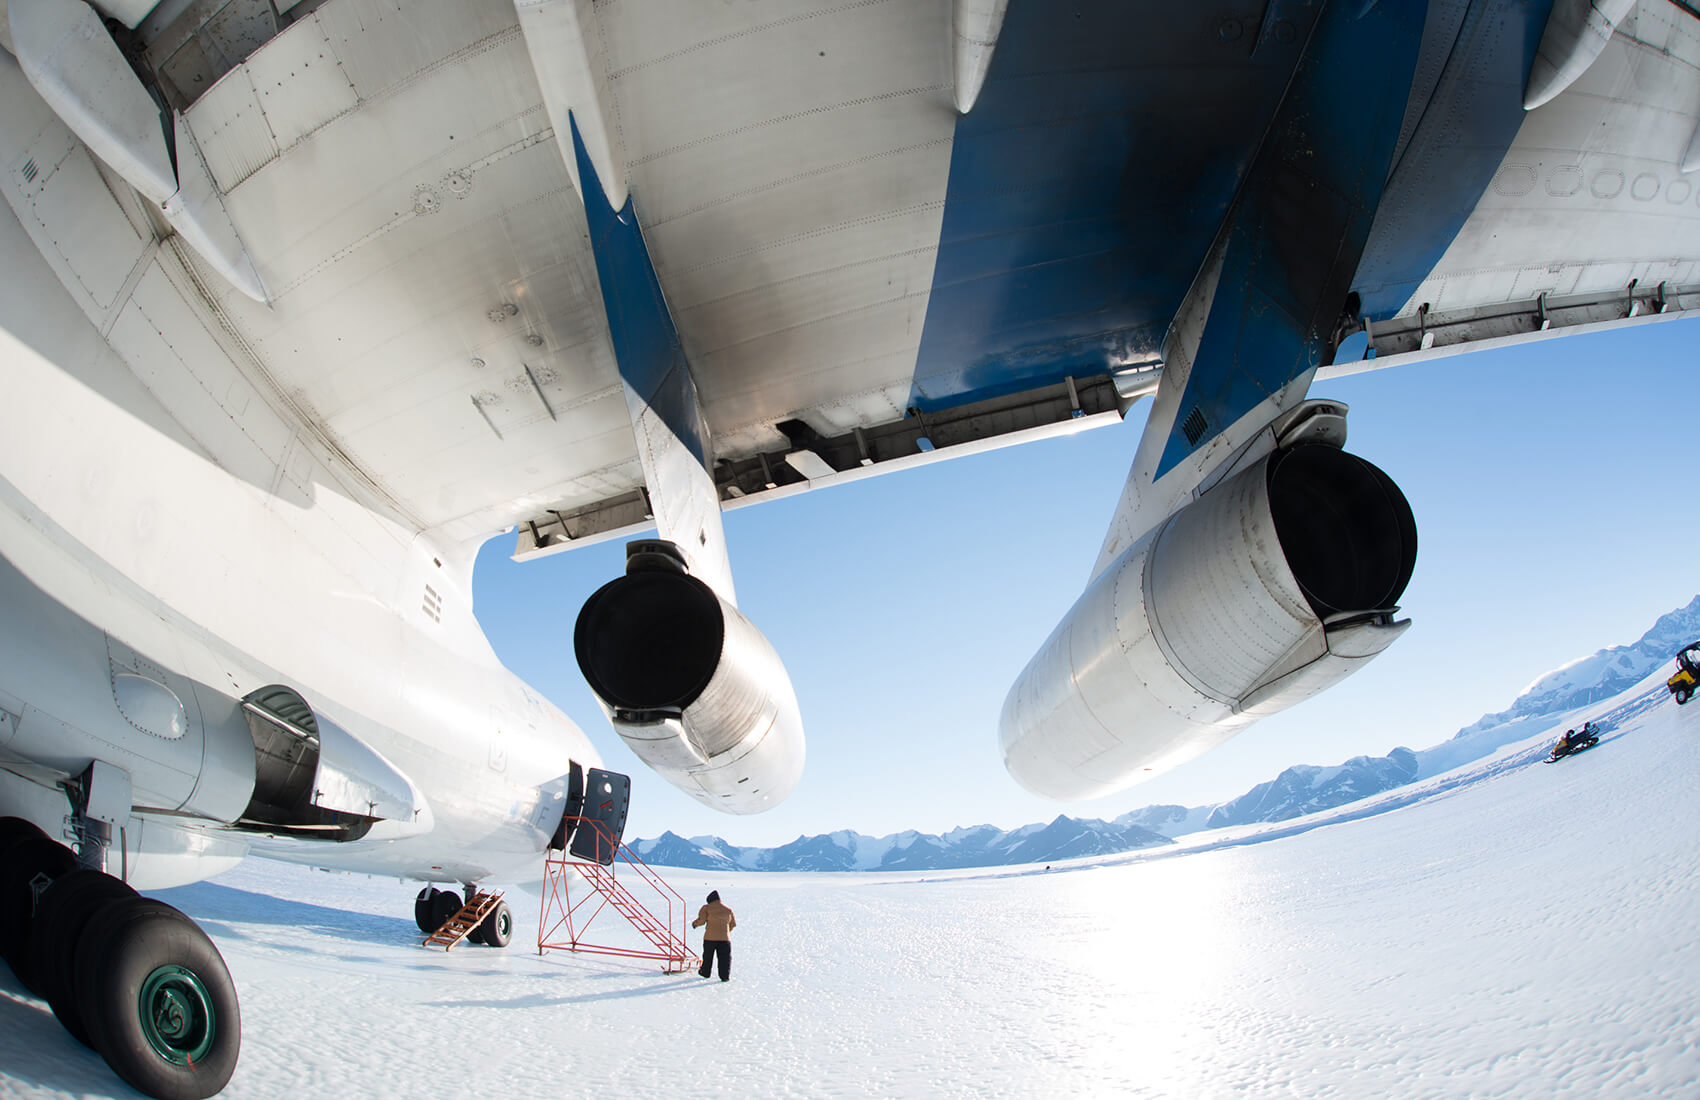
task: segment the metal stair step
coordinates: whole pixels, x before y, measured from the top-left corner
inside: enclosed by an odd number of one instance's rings
[[[551,948],[648,958],[664,962],[669,973],[698,961],[683,937],[683,927],[677,933],[668,925],[684,911],[684,899],[615,838],[610,836],[613,858],[608,862],[571,859],[564,852],[557,858],[545,856],[545,878],[548,885],[538,936],[540,951]],[[600,904],[625,920],[653,950],[588,941],[572,917],[583,901],[574,904],[570,896],[572,884],[580,881],[600,898]],[[666,918],[655,913],[626,886],[629,882],[648,899],[652,890],[665,908]],[[617,877],[623,861],[638,879]],[[590,910],[589,924],[601,907]],[[550,912],[559,913],[559,918],[550,923]],[[567,936],[563,939],[556,935],[563,927]]]
[[[447,951],[461,941],[482,923],[503,897],[501,892],[489,892],[479,891],[467,900],[460,909],[446,920],[422,942],[422,946],[443,946]]]

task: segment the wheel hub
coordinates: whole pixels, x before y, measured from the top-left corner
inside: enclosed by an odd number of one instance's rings
[[[211,1051],[216,1034],[216,1013],[205,985],[194,972],[178,965],[166,965],[153,970],[143,982],[138,997],[138,1008],[142,1031],[152,1049],[163,1059],[177,1065],[193,1066]]]

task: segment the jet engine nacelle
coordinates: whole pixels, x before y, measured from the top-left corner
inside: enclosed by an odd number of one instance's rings
[[[1387,647],[1410,623],[1392,617],[1415,564],[1416,528],[1408,503],[1395,484],[1378,468],[1329,444],[1307,443],[1276,451],[1216,485],[1127,550],[1094,580],[1023,671],[1004,702],[999,734],[1007,769],[1024,787],[1043,796],[1072,800],[1099,796],[1130,786],[1203,753],[1261,718],[1331,687]]]
[[[775,806],[790,794],[801,776],[805,752],[800,712],[789,676],[773,647],[752,623],[701,580],[689,574],[671,543],[653,540],[629,544],[627,574],[602,587],[588,599],[577,620],[574,638],[576,658],[591,688],[626,744],[656,773],[707,806],[728,813],[757,813]]]

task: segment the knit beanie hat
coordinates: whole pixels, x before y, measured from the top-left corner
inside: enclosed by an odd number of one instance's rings
[[[710,892],[707,896],[707,903],[715,903],[720,900],[720,896],[717,890]]]

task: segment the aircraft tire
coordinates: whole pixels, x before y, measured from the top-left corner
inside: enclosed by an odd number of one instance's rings
[[[435,926],[429,925],[434,895],[439,892],[433,887],[427,886],[418,893],[415,903],[415,914],[416,924],[422,933],[429,934],[435,931]]]
[[[93,1046],[75,994],[75,976],[82,935],[95,916],[110,904],[137,896],[133,888],[111,875],[84,868],[58,879],[42,897],[37,916],[37,932],[34,939],[35,973],[49,1006],[68,1033],[86,1046]]]
[[[43,993],[35,977],[33,940],[34,914],[36,904],[34,882],[40,875],[55,880],[77,869],[77,859],[70,849],[43,835],[26,836],[12,844],[0,857],[0,953],[26,988],[36,995]]]
[[[493,948],[504,948],[511,942],[513,930],[513,919],[511,909],[505,901],[499,901],[495,907],[478,926],[473,935],[479,937],[479,941]]]
[[[42,830],[29,820],[16,817],[2,817],[0,821],[0,853],[4,853],[12,844],[31,836],[45,836]]]
[[[458,892],[443,890],[435,891],[431,899],[430,927],[427,932],[434,932],[461,909],[463,904]]]
[[[11,849],[27,840],[45,839],[45,833],[30,820],[15,817],[0,818],[0,880],[4,879],[11,864]],[[3,903],[0,903],[0,935],[10,935],[10,920]]]
[[[138,897],[109,904],[90,921],[82,936],[76,970],[76,996],[93,1045],[117,1074],[140,1091],[159,1100],[203,1100],[223,1089],[234,1071],[240,1050],[241,1024],[237,995],[224,960],[204,932],[187,916],[160,901]]]

